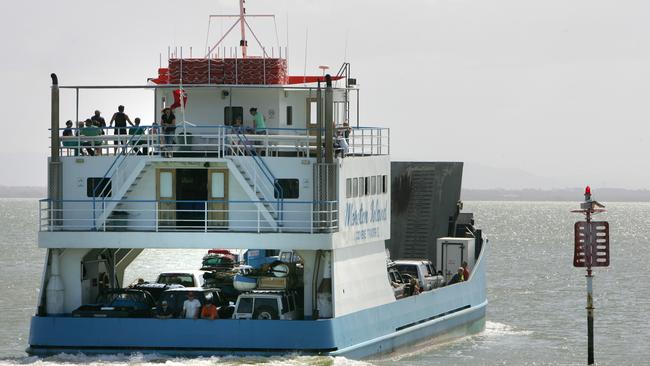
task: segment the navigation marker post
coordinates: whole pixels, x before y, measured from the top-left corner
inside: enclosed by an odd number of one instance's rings
[[[572,210],[571,212],[584,214],[587,221],[579,221],[574,224],[574,248],[573,267],[587,267],[587,272],[586,276],[587,282],[587,307],[588,353],[588,365],[594,364],[593,322],[594,310],[593,304],[592,267],[605,267],[609,266],[609,224],[605,221],[592,221],[591,216],[598,213],[606,212],[603,205],[596,201],[591,199],[591,188],[587,186],[584,194],[585,200],[580,206],[580,210]]]

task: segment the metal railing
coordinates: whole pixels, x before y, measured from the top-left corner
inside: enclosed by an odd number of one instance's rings
[[[84,136],[82,129],[70,129],[72,136],[61,136],[60,156],[91,156],[90,151],[96,152],[95,156],[118,155],[123,153],[125,147],[129,147],[129,154],[146,155],[160,155],[174,157],[182,156],[187,157],[216,156],[221,157],[230,153],[233,145],[241,143],[239,136],[243,136],[255,146],[255,150],[267,156],[286,156],[307,157],[316,155],[316,137],[318,130],[311,128],[267,128],[265,134],[256,134],[252,131],[230,126],[194,125],[190,127],[177,126],[171,143],[165,143],[165,136],[159,126],[144,126],[124,128],[140,128],[147,132],[142,135],[112,135],[108,133],[114,128],[104,128],[106,134],[94,136]],[[390,151],[390,136],[388,128],[368,127],[349,128],[348,137],[344,137],[345,129],[337,126],[337,135],[334,139],[335,149],[340,155],[355,156],[388,155]]]
[[[60,205],[53,205],[53,200],[43,199],[39,201],[39,230],[48,232],[69,231],[122,231],[145,232],[177,231],[208,232],[216,231],[227,232],[251,232],[255,233],[272,232],[319,233],[339,231],[339,214],[338,201],[293,201],[286,203],[282,211],[283,218],[283,226],[271,227],[256,206],[257,201],[236,201],[214,200],[201,201],[179,200],[104,200],[94,208],[92,200],[59,200]],[[109,217],[95,228],[94,211],[104,211],[107,204],[120,205],[119,210],[113,211]],[[60,218],[55,219],[57,211]]]

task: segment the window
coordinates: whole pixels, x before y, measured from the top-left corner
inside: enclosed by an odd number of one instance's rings
[[[383,175],[382,178],[382,193],[387,193],[387,175]]]
[[[289,302],[287,296],[283,296],[281,297],[282,305],[282,312],[283,314],[292,310],[291,308],[290,310]]]
[[[278,309],[278,302],[276,298],[261,298],[259,297],[255,299],[255,311],[268,311],[272,313],[279,314]]]
[[[86,182],[87,190],[87,197],[111,197],[112,189],[111,182],[110,178],[99,178],[93,177],[91,178],[87,178],[87,184]]]
[[[277,179],[275,184],[277,189],[274,192],[274,197],[277,198],[291,199],[295,199],[299,198],[299,179]],[[279,196],[282,195],[282,197]]]
[[[359,197],[361,197],[365,195],[365,190],[364,179],[365,178],[361,177],[357,179],[359,180],[358,181]]]
[[[365,195],[370,195],[370,179],[369,177],[365,177]]]
[[[377,181],[376,176],[372,176],[371,179],[371,194],[374,195],[377,193]]]
[[[252,313],[253,305],[253,298],[242,297],[239,301],[239,305],[237,309],[238,314],[239,313]]]
[[[242,123],[243,125],[243,107],[239,106],[226,106],[224,109],[224,124],[227,125],[233,125],[233,121],[239,121],[241,125]]]
[[[350,178],[347,178],[345,184],[345,196],[346,198],[350,198],[351,194],[351,183]]]
[[[293,124],[292,111],[292,106],[287,106],[286,109],[286,124],[287,126],[291,126]]]
[[[358,197],[359,195],[359,189],[358,182],[358,178],[353,178],[352,181],[353,193],[353,197]]]

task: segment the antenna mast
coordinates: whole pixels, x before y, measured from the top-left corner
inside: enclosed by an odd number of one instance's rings
[[[245,11],[244,4],[245,0],[239,0],[240,6],[240,18],[239,20],[241,32],[241,36],[240,45],[242,49],[242,57],[245,58],[247,57],[247,44],[245,30],[246,27],[245,22]]]

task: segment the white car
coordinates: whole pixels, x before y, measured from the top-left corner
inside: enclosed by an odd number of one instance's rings
[[[203,287],[205,283],[205,280],[203,276],[206,271],[194,270],[181,270],[177,271],[172,271],[164,272],[160,273],[155,283],[160,283],[169,285],[176,284],[181,285],[185,287]]]
[[[434,289],[438,287],[444,286],[444,278],[436,273],[431,261],[424,259],[419,260],[397,260],[393,262],[394,265],[401,274],[407,274],[418,280],[421,290],[426,291]]]
[[[233,315],[233,319],[282,320],[289,320],[298,319],[299,313],[294,292],[280,291],[252,291],[247,293],[242,294],[238,297]]]

